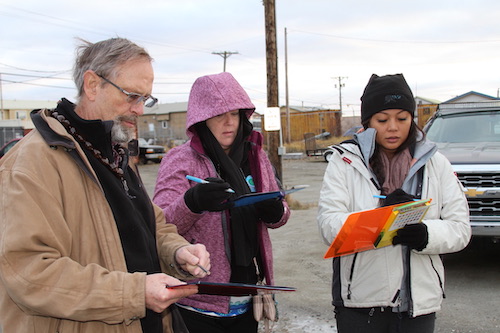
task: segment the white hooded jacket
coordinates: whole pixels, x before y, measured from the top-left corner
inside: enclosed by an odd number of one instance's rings
[[[413,194],[421,193],[421,199],[432,198],[432,203],[423,222],[428,228],[428,244],[422,251],[408,250],[406,246],[396,245],[334,258],[333,263],[333,280],[332,293],[334,306],[341,306],[359,308],[384,307],[397,307],[401,305],[401,288],[406,282],[408,297],[408,311],[412,317],[439,311],[444,294],[444,268],[439,255],[459,251],[467,245],[471,236],[467,201],[463,192],[463,187],[454,173],[448,160],[437,151],[434,144],[424,140],[417,143],[414,154],[417,161],[411,168],[402,188],[408,193]],[[376,178],[367,166],[375,144],[375,130],[370,128],[354,137],[357,143],[342,143],[333,150],[325,174],[320,196],[317,220],[320,232],[325,243],[330,245],[350,213],[380,207],[380,201],[373,195],[381,195]],[[423,177],[418,177],[418,171],[423,166]],[[405,276],[409,276],[409,280],[403,281]]]

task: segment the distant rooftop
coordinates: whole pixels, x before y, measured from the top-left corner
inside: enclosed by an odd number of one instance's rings
[[[158,104],[151,108],[144,108],[144,115],[157,114],[166,114],[176,112],[186,112],[187,108],[188,102],[179,102],[175,103],[168,103]]]
[[[320,111],[325,110],[333,110],[329,108],[316,107],[308,106],[289,106],[289,108],[297,111],[304,112]]]
[[[442,102],[436,99],[433,99],[420,96],[415,96],[415,100],[418,100],[419,102],[419,104],[439,104]],[[420,103],[420,101],[424,102],[425,103]],[[429,103],[426,103],[427,102]]]
[[[471,91],[455,97],[444,102],[443,103],[465,102],[469,102],[472,101],[472,102],[484,100],[500,100],[500,98],[488,95],[474,91]]]
[[[39,100],[3,100],[2,105],[3,109],[10,110],[30,110],[46,108],[55,108],[57,104],[57,101]]]

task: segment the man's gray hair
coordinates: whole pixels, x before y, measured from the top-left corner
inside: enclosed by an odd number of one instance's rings
[[[118,38],[112,38],[95,43],[80,39],[81,45],[77,46],[76,53],[76,59],[73,70],[73,78],[78,91],[77,99],[79,100],[83,92],[83,78],[84,74],[87,70],[91,70],[102,76],[111,79],[116,78],[118,67],[128,61],[142,58],[151,61],[153,60],[145,49],[127,39]]]

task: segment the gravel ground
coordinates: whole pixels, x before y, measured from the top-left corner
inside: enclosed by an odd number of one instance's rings
[[[286,225],[278,229],[270,230],[273,246],[275,278],[275,285],[294,287],[297,291],[277,294],[279,317],[278,322],[274,323],[273,332],[277,333],[302,332],[336,332],[330,293],[331,267],[331,262],[322,258],[328,247],[323,244],[320,238],[316,222],[317,205],[322,178],[327,164],[320,157],[308,159],[290,160],[283,160],[282,164],[283,170],[284,186],[288,188],[298,185],[309,185],[308,187],[291,195],[292,199],[311,207],[305,210],[292,210],[291,217]],[[153,193],[158,164],[140,165],[141,176],[151,196]]]
[[[319,192],[326,165],[322,158],[315,158],[304,160],[283,160],[283,171],[284,185],[288,187],[304,184],[310,186],[305,189],[291,194],[292,199],[313,206],[305,210],[292,210],[291,217],[286,225],[278,229],[270,230],[273,246],[275,274],[275,284],[294,287],[298,290],[292,293],[282,293],[276,295],[279,304],[280,320],[276,323],[274,332],[336,332],[331,301],[331,261],[322,258],[327,249],[320,238],[316,220],[317,204],[319,197]]]
[[[280,318],[273,328],[273,333],[310,332],[322,332],[336,333],[335,323],[331,301],[331,260],[322,259],[327,247],[321,240],[316,222],[317,204],[324,171],[327,165],[321,157],[292,160],[283,160],[283,170],[284,186],[288,188],[297,185],[310,185],[306,189],[293,193],[290,198],[311,207],[304,210],[292,210],[291,218],[285,226],[269,232],[273,242],[275,285],[295,287],[298,291],[277,294]],[[447,279],[445,287],[446,297],[441,311],[437,313],[437,317],[435,333],[500,333],[500,265],[500,244],[485,245],[480,243],[472,244],[465,250],[459,253],[444,255]],[[149,164],[140,167],[141,174],[149,193],[152,194],[159,164]]]

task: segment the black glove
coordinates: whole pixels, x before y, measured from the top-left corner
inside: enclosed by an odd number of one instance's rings
[[[397,189],[387,195],[382,205],[383,206],[388,206],[397,204],[402,203],[413,201],[415,198],[414,196],[407,193],[401,189]]]
[[[402,228],[398,230],[396,235],[393,239],[392,243],[395,245],[399,244],[406,245],[413,249],[420,251],[424,249],[428,243],[428,235],[427,226],[423,223],[417,223],[415,224],[409,224]]]
[[[233,194],[226,191],[230,188],[229,184],[220,178],[207,178],[204,179],[210,183],[198,184],[185,192],[184,199],[187,206],[193,213],[200,213],[203,211],[221,211],[232,207],[233,203],[226,200]]]
[[[258,215],[260,219],[267,223],[276,223],[280,221],[282,216],[284,212],[284,208],[282,200],[273,198],[273,199],[264,200],[256,203],[255,202],[254,206]]]

